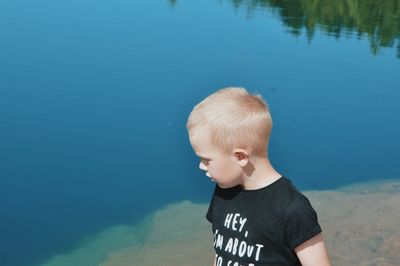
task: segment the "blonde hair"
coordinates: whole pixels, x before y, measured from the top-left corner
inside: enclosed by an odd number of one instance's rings
[[[229,154],[236,148],[250,149],[252,153],[260,155],[262,154],[267,155],[269,140],[272,128],[272,120],[267,103],[263,99],[261,95],[257,94],[251,94],[245,89],[241,87],[228,87],[219,90],[208,96],[194,107],[189,116],[186,125],[189,134],[199,127],[206,128],[210,134],[210,143],[218,150],[225,154]]]

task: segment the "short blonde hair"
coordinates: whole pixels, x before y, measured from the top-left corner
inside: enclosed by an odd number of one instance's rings
[[[264,155],[268,152],[268,147],[272,126],[272,120],[268,105],[259,94],[251,94],[245,89],[241,87],[228,87],[219,90],[208,96],[194,107],[189,116],[186,125],[189,134],[199,127],[206,128],[210,134],[210,143],[218,150],[225,154],[229,154],[236,148],[245,148],[250,149],[253,154]]]

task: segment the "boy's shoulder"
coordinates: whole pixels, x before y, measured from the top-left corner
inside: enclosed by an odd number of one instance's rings
[[[309,203],[308,199],[295,185],[288,177],[282,176],[276,186],[271,189],[269,200],[270,200],[282,208],[286,210],[290,207],[296,206],[300,207],[304,203]]]

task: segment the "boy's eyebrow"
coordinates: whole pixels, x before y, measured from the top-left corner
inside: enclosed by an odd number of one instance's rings
[[[196,153],[197,156],[202,159],[206,160],[210,160],[210,159],[202,156]]]

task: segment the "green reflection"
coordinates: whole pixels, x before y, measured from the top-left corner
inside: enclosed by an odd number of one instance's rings
[[[337,38],[344,36],[355,35],[359,38],[367,36],[370,42],[371,51],[374,55],[378,53],[380,47],[397,47],[397,57],[400,58],[400,0],[311,0],[227,0],[238,8],[246,8],[251,15],[255,10],[266,11],[274,10],[278,14],[285,25],[289,28],[291,33],[297,36],[301,34],[302,30],[305,30],[307,36],[311,41],[317,28],[328,34]]]
[[[333,1],[329,0],[301,0],[297,1],[283,0],[230,0],[237,7],[243,6],[248,7],[250,11],[260,7],[277,8],[284,24],[290,27],[293,34],[299,35],[302,29],[305,29],[308,36],[311,40],[317,27],[327,33],[338,38],[343,35],[350,35],[355,33],[359,38],[363,36],[367,35],[370,41],[371,52],[376,55],[380,47],[394,47],[397,43],[397,54],[400,58],[400,0],[337,0]]]
[[[175,5],[177,1],[178,0],[168,0],[168,2],[169,2],[171,6],[175,6]]]

